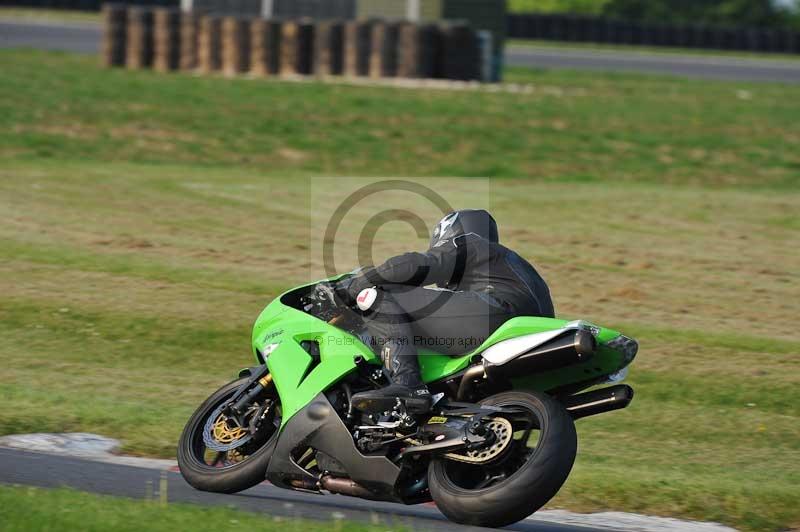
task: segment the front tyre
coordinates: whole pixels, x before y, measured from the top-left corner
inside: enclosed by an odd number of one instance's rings
[[[242,430],[232,431],[219,422],[221,409],[248,379],[242,378],[225,385],[209,397],[194,413],[185,427],[179,441],[177,457],[181,474],[190,485],[199,490],[222,493],[236,493],[256,485],[264,480],[280,425],[280,406],[276,393],[268,391],[251,406],[253,413],[263,418],[263,423],[255,435],[247,435]],[[235,447],[238,438],[247,443],[226,451],[209,448],[210,437],[219,438],[217,447]]]
[[[468,464],[443,457],[433,460],[429,466],[428,477],[431,495],[441,512],[454,522],[476,526],[493,527],[506,526],[521,520],[538,510],[556,494],[568,477],[576,456],[577,438],[573,420],[559,402],[545,394],[528,392],[506,392],[484,399],[480,404],[518,408],[526,414],[506,417],[513,427],[513,439],[508,450],[496,459],[484,464]]]

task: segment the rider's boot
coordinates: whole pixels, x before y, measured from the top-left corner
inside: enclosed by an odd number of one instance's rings
[[[405,407],[406,411],[412,414],[424,414],[431,410],[431,395],[427,387],[422,381],[416,353],[414,349],[407,349],[407,345],[399,345],[393,342],[389,342],[385,346],[381,354],[390,372],[392,383],[387,387],[358,393],[352,396],[352,407],[367,413],[378,413],[392,411],[399,400]]]

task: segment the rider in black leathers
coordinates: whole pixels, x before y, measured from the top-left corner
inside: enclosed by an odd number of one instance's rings
[[[459,355],[475,349],[505,321],[519,315],[554,317],[554,310],[547,285],[532,265],[513,251],[499,244],[497,225],[492,216],[484,210],[459,210],[444,217],[435,228],[429,249],[423,253],[412,252],[393,257],[378,267],[366,268],[336,285],[336,292],[349,303],[355,303],[362,290],[377,287],[380,294],[365,316],[365,324],[391,376],[392,384],[382,389],[363,392],[353,396],[353,407],[368,411],[383,411],[392,407],[398,398],[416,405],[417,411],[430,409],[430,394],[422,381],[417,356],[417,347],[423,347],[452,355]]]

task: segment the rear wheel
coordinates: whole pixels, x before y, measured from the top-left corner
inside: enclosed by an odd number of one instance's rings
[[[178,447],[178,465],[183,476],[189,484],[199,490],[223,493],[235,493],[249,488],[263,481],[280,425],[280,404],[273,388],[264,392],[249,408],[244,418],[248,428],[231,427],[222,410],[236,392],[248,379],[244,378],[225,385],[209,397],[194,413],[183,430]],[[255,432],[249,431],[249,425],[259,426]]]
[[[499,527],[509,525],[523,519],[540,508],[556,494],[569,475],[576,455],[577,438],[573,420],[561,404],[545,394],[525,392],[507,392],[486,398],[480,404],[516,408],[525,413],[501,416],[506,422],[496,423],[498,428],[511,424],[514,438],[502,452],[484,454],[490,458],[478,463],[467,463],[443,457],[432,461],[428,472],[430,492],[439,509],[452,521],[476,526]]]

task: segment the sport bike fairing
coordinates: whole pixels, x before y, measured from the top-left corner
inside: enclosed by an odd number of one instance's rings
[[[593,388],[597,385],[622,380],[639,347],[636,341],[613,330],[582,322],[522,315],[507,321],[486,339],[470,339],[477,348],[461,356],[450,356],[428,349],[418,349],[421,373],[434,399],[430,410],[416,412],[399,397],[380,404],[379,412],[358,409],[356,394],[386,386],[390,381],[369,337],[362,312],[344,305],[328,280],[289,290],[266,307],[253,326],[252,345],[258,365],[241,371],[238,378],[215,391],[198,407],[185,426],[178,447],[178,464],[185,480],[199,490],[223,493],[241,492],[267,479],[280,488],[411,504],[434,502],[447,518],[461,524],[500,527],[520,521],[548,503],[567,479],[577,454],[576,420],[628,407],[633,398],[633,388],[623,384]],[[438,338],[423,337],[428,348],[443,348]]]
[[[360,357],[365,362],[380,365],[380,360],[358,336],[329,323],[303,310],[303,296],[309,294],[317,282],[288,291],[268,305],[257,319],[253,330],[252,345],[258,364],[267,364],[281,400],[282,408],[282,426],[301,409],[313,401],[316,396],[356,369],[356,359]],[[458,373],[470,366],[472,358],[478,354],[494,365],[504,364],[540,345],[569,331],[583,329],[591,332],[597,341],[597,353],[587,362],[532,375],[519,375],[512,379],[515,387],[520,386],[543,391],[567,384],[582,382],[618,372],[630,362],[622,351],[606,345],[621,336],[619,332],[582,322],[538,317],[521,316],[509,320],[499,328],[475,350],[462,356],[453,357],[420,348],[419,357],[423,380],[428,384]],[[309,351],[309,343],[315,343],[317,347]]]

